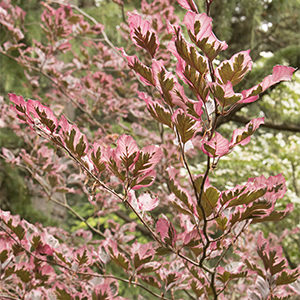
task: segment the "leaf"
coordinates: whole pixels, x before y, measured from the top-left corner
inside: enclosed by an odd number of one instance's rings
[[[257,264],[252,263],[247,259],[245,259],[245,262],[247,266],[250,270],[254,271],[263,278],[265,277],[264,272]]]
[[[288,204],[285,210],[281,211],[273,211],[268,215],[264,217],[258,219],[254,219],[252,222],[252,224],[258,223],[260,222],[264,222],[271,221],[276,222],[281,220],[289,213],[293,210],[293,204]]]
[[[259,126],[263,124],[264,123],[264,119],[263,117],[261,118],[257,118],[252,120],[247,124],[245,128],[241,129],[235,129],[233,132],[233,133],[229,146],[230,149],[237,145],[241,144],[243,146],[250,142],[251,135],[259,128]]]
[[[25,234],[25,230],[19,223],[17,226],[13,226],[12,223],[12,219],[10,219],[7,223],[6,225],[16,234],[19,240],[22,240]]]
[[[2,264],[7,260],[8,256],[8,251],[7,250],[3,250],[0,254],[0,261]]]
[[[136,271],[136,274],[143,274],[153,272],[157,270],[161,267],[161,264],[158,262],[153,261],[151,262],[145,263],[139,267]]]
[[[139,154],[139,149],[136,143],[132,137],[124,134],[118,139],[117,143],[117,147],[115,151],[116,158],[121,161],[125,168],[127,169],[132,165]]]
[[[25,283],[31,282],[30,281],[32,277],[30,272],[24,269],[19,269],[21,270],[16,270],[16,272],[15,272],[18,277]]]
[[[222,135],[217,132],[216,131],[213,137],[210,141],[203,141],[202,146],[202,151],[207,155],[211,157],[220,157],[226,155],[229,151],[229,141],[223,137],[222,136]]]
[[[283,270],[276,278],[276,285],[282,285],[289,284],[296,281],[299,277],[300,275],[299,270],[291,271],[290,272]]]
[[[139,15],[134,13],[129,13],[128,24],[129,22],[131,40],[139,47],[146,50],[151,56],[153,58],[159,46],[159,42],[156,34],[151,28],[151,26],[149,22],[142,19],[143,18]]]
[[[147,106],[147,108],[153,118],[159,122],[166,125],[172,129],[173,127],[171,119],[171,114],[161,105],[157,102],[152,101],[150,97],[144,93],[138,92],[139,97],[145,101]]]
[[[180,29],[175,28],[175,32],[176,38],[174,42],[174,45],[177,51],[172,51],[175,56],[180,60],[180,58],[184,60],[187,65],[188,65],[197,71],[202,76],[204,76],[208,71],[208,64],[206,58],[200,55],[196,49],[193,45],[187,43],[180,33]]]
[[[140,75],[141,82],[142,81],[147,85],[154,86],[156,85],[155,80],[154,80],[151,68],[147,67],[147,66],[140,62],[136,55],[132,56],[128,56],[125,52],[123,48],[119,48],[118,50],[120,51],[122,56],[127,60],[128,64],[128,66],[132,69],[138,74]]]
[[[150,211],[157,207],[159,203],[159,201],[157,197],[153,199],[149,193],[145,193],[141,195],[137,198],[137,203],[139,208],[142,212],[149,211]]]
[[[83,255],[77,254],[77,255],[76,259],[79,265],[80,266],[86,264],[88,261],[87,250],[85,249],[82,254]]]
[[[273,67],[273,70],[272,75],[269,75],[263,79],[263,81],[259,84],[247,90],[243,90],[242,93],[243,97],[241,101],[238,102],[240,103],[249,103],[257,100],[258,96],[257,95],[261,93],[271,86],[282,81],[290,81],[292,78],[292,76],[296,69],[292,68],[293,67],[283,66],[278,65]]]
[[[61,253],[57,252],[55,252],[56,257],[61,261],[68,265],[70,268],[72,265],[72,264],[66,260],[65,256]]]
[[[67,293],[65,289],[62,289],[56,288],[55,294],[57,295],[57,300],[72,300],[72,298],[70,294],[68,293]]]
[[[97,169],[99,173],[105,170],[105,165],[103,161],[102,162],[101,152],[101,148],[99,144],[98,143],[94,143],[93,146],[93,151],[91,153],[91,159],[94,165]]]
[[[250,50],[246,51],[243,51],[236,54],[231,57],[230,60],[223,61],[216,69],[216,75],[219,80],[221,84],[226,84],[227,82],[231,82],[232,86],[234,86],[238,84],[251,69],[252,67],[252,61],[249,55],[250,51]]]
[[[266,239],[265,240],[261,231],[260,233],[257,242],[257,252],[264,264],[264,266],[266,270],[270,270],[271,275],[273,275],[278,273],[282,271],[286,268],[286,261],[282,256],[282,252],[280,248],[281,247],[274,248],[270,248],[269,243]]]
[[[224,50],[228,47],[226,43],[218,40],[215,36],[212,31],[212,19],[204,13],[200,14],[194,13],[196,12],[188,11],[185,16],[183,22],[187,28],[190,37],[192,42],[200,48],[204,53],[211,61],[217,56],[219,52]]]
[[[246,204],[247,205],[261,197],[267,192],[266,188],[264,188],[257,190],[253,190],[247,191],[242,194],[241,194],[231,201],[229,202],[228,207],[229,207]]]
[[[198,298],[204,294],[205,290],[205,288],[198,284],[196,280],[192,280],[191,285],[190,283],[191,288]]]
[[[246,187],[247,189],[246,185],[244,186],[237,186],[233,189],[222,192],[221,203],[223,205],[225,204],[232,199],[236,198],[238,196],[245,191]]]
[[[182,60],[179,60],[177,66],[177,72],[178,74],[185,83],[189,85],[195,96],[199,101],[199,97],[200,97],[202,102],[206,102],[208,98],[209,92],[209,87],[206,82],[205,77],[198,73],[192,66],[186,65],[183,64]]]
[[[226,84],[222,85],[218,84],[219,83],[214,83],[211,85],[211,89],[214,96],[222,107],[224,110],[224,108],[232,105],[238,102],[242,99],[242,94],[236,93],[235,93],[233,89],[232,84],[229,80]]]
[[[177,237],[177,234],[175,229],[171,223],[165,218],[167,217],[161,217],[163,218],[159,218],[156,224],[156,231],[159,235],[162,240],[163,241],[167,244],[169,244],[173,246],[175,245]]]
[[[169,254],[173,252],[169,249],[165,247],[158,247],[156,250],[156,255],[160,255],[158,256]]]
[[[158,60],[153,60],[152,63],[152,72],[156,83],[156,87],[160,92],[162,96],[163,101],[167,104],[174,108],[175,104],[173,100],[173,96],[172,92],[174,87],[177,82],[176,78],[172,73],[167,71],[162,60],[156,61]]]
[[[202,195],[201,202],[202,205],[204,209],[206,217],[210,216],[213,212],[216,206],[220,195],[220,191],[213,187],[210,187],[206,189]]]
[[[140,256],[136,253],[134,256],[134,260],[133,261],[135,270],[136,269],[141,266],[141,265],[149,262],[153,259],[152,255],[149,256],[145,258],[141,259],[140,260]]]
[[[151,276],[141,276],[140,279],[150,285],[159,289],[161,288],[161,284],[155,277]]]
[[[196,5],[193,0],[177,0],[178,4],[184,8],[185,9],[190,10],[196,13],[198,13],[198,10]]]
[[[182,143],[185,143],[190,140],[193,136],[196,130],[195,128],[196,122],[196,121],[184,113],[184,111],[180,109],[177,109],[174,113],[172,117],[172,120],[177,129],[181,139]]]
[[[170,177],[169,183],[169,187],[171,191],[182,203],[188,210],[187,212],[183,207],[182,207],[175,203],[177,202],[175,201],[171,204],[177,207],[177,209],[182,210],[183,213],[186,212],[186,214],[190,214],[194,212],[192,199],[191,198],[188,192],[179,185],[180,184],[176,182],[175,179],[171,173],[172,172],[172,168],[168,168],[169,177]]]

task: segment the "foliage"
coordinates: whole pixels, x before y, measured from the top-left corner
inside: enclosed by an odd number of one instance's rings
[[[4,127],[10,126],[25,144],[20,151],[3,147],[2,156],[6,162],[23,169],[30,174],[29,184],[36,197],[45,203],[51,202],[72,214],[87,227],[71,234],[59,228],[34,225],[5,211],[0,211],[1,229],[0,258],[4,297],[30,299],[125,299],[124,284],[138,287],[144,291],[143,295],[165,299],[177,299],[187,297],[202,299],[228,299],[232,289],[239,299],[282,299],[300,294],[297,284],[300,270],[296,266],[292,271],[280,245],[284,236],[264,237],[262,231],[252,232],[249,225],[282,220],[293,208],[291,202],[278,209],[277,201],[287,192],[283,175],[255,175],[231,186],[214,178],[225,168],[222,162],[239,160],[232,154],[249,143],[253,135],[264,123],[264,117],[251,118],[245,127],[230,129],[226,136],[217,130],[218,122],[240,106],[254,102],[268,89],[282,81],[290,81],[295,69],[287,66],[274,65],[272,73],[251,87],[241,88],[241,82],[253,66],[249,51],[241,51],[222,61],[218,61],[228,46],[226,42],[218,40],[212,30],[210,7],[213,1],[206,1],[206,13],[201,13],[193,0],[177,0],[185,13],[181,27],[171,1],[142,1],[141,14],[135,11],[128,14],[127,24],[122,25],[124,38],[123,47],[116,49],[105,33],[103,25],[77,6],[59,4],[55,1],[43,3],[44,9],[41,15],[41,27],[44,34],[30,44],[26,43],[22,25],[25,17],[23,10],[9,2],[0,2],[0,22],[7,33],[7,39],[0,48],[1,54],[23,67],[28,89],[37,100],[26,99],[13,93],[8,94],[12,107],[4,103],[1,118]],[[73,204],[86,198],[89,216],[82,216]],[[201,171],[193,168],[191,162],[205,165]],[[122,10],[124,1],[114,1]],[[42,105],[43,95],[48,105]],[[296,229],[284,233],[298,233]],[[122,127],[126,134],[119,134]]]

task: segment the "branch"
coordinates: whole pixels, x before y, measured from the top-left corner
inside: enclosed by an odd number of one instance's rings
[[[300,125],[292,124],[280,123],[282,124],[276,124],[272,122],[268,121],[265,122],[265,123],[260,126],[276,130],[284,131],[297,132],[297,133],[300,132]],[[233,121],[239,123],[246,124],[252,120],[247,118],[246,117],[237,115],[233,115],[232,117],[231,115],[230,121]]]

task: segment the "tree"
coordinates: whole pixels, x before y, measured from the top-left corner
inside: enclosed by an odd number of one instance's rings
[[[40,41],[33,41],[31,46],[21,44],[24,35],[18,26],[24,15],[20,8],[2,3],[2,23],[11,34],[11,40],[4,43],[1,53],[24,67],[33,95],[40,100],[39,92],[45,93],[49,107],[36,100],[27,100],[13,93],[9,94],[13,109],[3,103],[2,120],[24,138],[27,146],[18,155],[3,147],[3,156],[6,161],[27,170],[31,176],[30,183],[36,195],[64,208],[84,223],[89,231],[80,230],[72,235],[60,229],[32,225],[7,212],[1,211],[2,248],[0,255],[5,285],[5,297],[56,297],[60,299],[121,299],[118,282],[134,285],[160,299],[176,299],[181,297],[227,299],[232,285],[239,298],[280,299],[300,293],[294,283],[299,276],[299,269],[290,270],[279,246],[281,236],[266,240],[261,232],[250,232],[250,224],[281,220],[293,207],[289,204],[282,210],[275,209],[276,201],[284,196],[286,189],[283,175],[250,177],[245,183],[232,187],[214,185],[215,170],[223,159],[238,146],[249,144],[252,135],[264,122],[263,118],[252,118],[244,128],[238,128],[230,132],[231,141],[217,131],[218,123],[238,107],[253,102],[270,87],[284,80],[291,80],[295,68],[276,65],[271,74],[252,87],[237,92],[240,83],[253,66],[249,51],[241,51],[218,64],[216,60],[227,47],[226,42],[218,40],[212,31],[210,12],[211,1],[206,1],[206,13],[201,13],[193,1],[179,0],[185,12],[183,24],[190,41],[185,36],[173,8],[168,1],[142,2],[143,16],[135,12],[130,13],[123,32],[131,37],[123,48],[116,49],[107,36],[102,25],[84,11],[74,5],[46,5],[42,15],[42,27],[45,34]],[[94,224],[80,215],[70,203],[85,196],[93,210]],[[203,161],[207,162],[203,170],[194,170],[192,166]],[[52,82],[52,87],[44,86],[42,78]],[[117,134],[121,127],[129,134]],[[113,267],[118,266],[117,277]]]

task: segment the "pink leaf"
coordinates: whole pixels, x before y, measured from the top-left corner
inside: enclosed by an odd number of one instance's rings
[[[138,146],[137,145],[133,138],[130,136],[124,134],[118,139],[117,143],[117,147],[115,152],[117,159],[128,158],[135,153],[137,155],[139,152]]]
[[[249,182],[253,183],[254,186],[258,188],[262,186],[266,186],[267,187],[267,191],[265,195],[264,194],[264,198],[272,202],[274,202],[278,199],[282,198],[286,192],[286,183],[284,178],[282,174],[279,174],[275,176],[271,176],[267,179],[262,175],[259,177],[253,178],[249,178],[248,181]]]
[[[224,84],[225,84],[229,81],[231,82],[233,86],[239,83],[247,73],[251,70],[252,66],[252,60],[249,54],[250,50],[246,51],[242,51],[233,55],[230,59],[231,60],[226,60],[221,63],[216,69],[215,72],[218,79]]]
[[[270,75],[264,78],[261,84],[262,86],[263,91],[270,87],[271,86],[282,81],[290,81],[295,70],[294,68],[286,66],[282,66],[278,65],[273,67],[273,71],[272,75]]]
[[[54,251],[50,246],[46,244],[44,245],[40,244],[37,248],[36,250],[39,254],[46,255],[53,255]]]
[[[148,86],[155,85],[155,82],[152,74],[152,70],[141,62],[140,61],[136,55],[130,56],[128,56],[125,52],[123,48],[120,48],[116,50],[118,50],[120,51],[122,56],[127,60],[128,66],[132,69],[137,73],[138,73],[140,80]]]
[[[153,183],[156,176],[156,174],[155,170],[151,169],[146,172],[143,172],[141,177],[138,177],[138,179],[136,183],[132,188],[132,189],[137,190],[141,188],[151,186]]]
[[[141,152],[149,154],[150,157],[149,162],[149,168],[153,168],[160,162],[163,157],[163,155],[162,151],[159,146],[155,145],[150,145],[141,149]]]
[[[210,156],[211,157],[219,157],[223,156],[229,152],[229,144],[228,140],[223,137],[222,136],[222,135],[217,132],[215,132],[215,134],[213,138],[209,141],[208,142],[204,141],[202,144],[202,150],[205,154]]]
[[[233,132],[233,133],[229,146],[230,149],[234,147],[235,146],[240,144],[244,146],[250,142],[251,136],[259,127],[260,125],[264,123],[264,118],[258,118],[251,120],[246,126],[246,127],[242,129],[235,129]]]
[[[248,103],[253,102],[257,100],[259,96],[257,96],[271,86],[282,81],[290,81],[292,77],[292,76],[296,69],[286,66],[284,66],[278,65],[273,67],[273,71],[272,75],[269,75],[263,79],[263,81],[259,84],[247,90],[242,90],[243,99],[238,102],[241,103]]]
[[[157,207],[159,203],[158,198],[152,198],[150,194],[146,193],[145,193],[138,197],[137,201],[139,209],[143,212],[146,211],[150,211]]]
[[[159,46],[159,42],[156,34],[151,28],[150,22],[142,19],[143,18],[139,15],[134,13],[129,13],[128,24],[129,22],[131,40],[139,47],[146,50],[151,56],[153,58]]]
[[[168,221],[166,217],[162,217],[161,219],[160,217],[156,224],[156,231],[164,242],[169,243],[173,246],[175,245],[177,234],[172,224]]]
[[[198,11],[197,7],[194,2],[193,0],[177,0],[178,4],[184,8],[185,9],[190,10],[196,13],[198,13]]]
[[[218,40],[212,31],[212,19],[204,13],[200,14],[194,13],[196,12],[188,11],[185,16],[183,22],[186,26],[192,40],[197,46],[201,48],[201,49],[210,60],[213,60],[220,51],[227,49],[228,45],[223,41]]]

